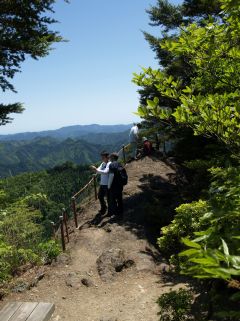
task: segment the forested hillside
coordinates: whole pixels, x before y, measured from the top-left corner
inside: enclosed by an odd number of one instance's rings
[[[96,162],[99,158],[99,153],[103,150],[115,151],[120,149],[122,145],[127,143],[128,139],[128,132],[112,133],[91,133],[84,135],[80,140],[69,138],[65,140],[59,140],[49,137],[36,138],[32,140],[22,141],[4,141],[0,142],[0,177],[4,177],[30,171],[37,171],[59,165],[67,161],[82,165]]]
[[[57,223],[62,212],[63,207],[68,208],[71,200],[71,196],[81,188],[88,181],[91,174],[88,167],[74,165],[70,163],[67,163],[49,170],[35,173],[28,173],[0,180],[0,203],[1,207],[0,214],[0,286],[12,276],[17,274],[22,266],[46,263],[58,254],[60,250],[58,243],[50,240],[52,235],[52,227],[51,222]]]

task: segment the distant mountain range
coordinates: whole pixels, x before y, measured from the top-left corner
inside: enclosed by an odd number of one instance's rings
[[[21,140],[31,140],[37,137],[50,137],[63,140],[67,138],[82,138],[82,136],[88,136],[89,134],[110,133],[116,133],[123,132],[130,129],[131,125],[130,124],[124,125],[104,125],[93,124],[89,125],[78,125],[63,127],[59,129],[55,130],[51,130],[35,132],[27,132],[5,135],[0,135],[0,141],[5,141],[14,140],[12,141]]]
[[[90,125],[88,126],[73,126],[67,127],[54,131],[49,131],[33,133],[24,133],[11,135],[1,136],[0,147],[0,177],[5,177],[18,174],[24,172],[36,171],[53,167],[69,161],[79,164],[89,164],[99,160],[99,155],[102,150],[114,151],[118,151],[122,145],[128,142],[129,125],[104,126],[98,125]],[[48,133],[52,133],[52,136],[44,136]],[[24,136],[26,139],[22,140]]]

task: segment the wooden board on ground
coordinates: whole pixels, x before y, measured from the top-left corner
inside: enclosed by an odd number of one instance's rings
[[[0,320],[3,321],[46,321],[50,320],[52,313],[53,315],[54,309],[54,305],[55,304],[39,302],[41,303],[33,302],[13,302],[6,304],[0,312]]]

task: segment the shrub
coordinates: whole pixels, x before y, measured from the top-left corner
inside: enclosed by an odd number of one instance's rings
[[[172,291],[168,293],[163,294],[157,301],[158,305],[160,306],[161,310],[158,314],[160,315],[160,321],[183,321],[188,320],[190,319],[190,315],[191,303],[193,299],[193,297],[192,293],[188,290],[184,289],[181,289],[177,291]]]
[[[38,244],[39,255],[41,256],[42,263],[45,264],[49,263],[59,255],[61,251],[61,249],[59,245],[56,241],[52,240]]]
[[[174,265],[178,264],[178,260],[177,253],[178,253],[185,248],[181,241],[182,237],[190,236],[190,237],[194,236],[194,232],[201,230],[205,224],[201,219],[208,210],[208,204],[206,201],[198,200],[200,201],[187,204],[183,204],[179,206],[176,210],[176,214],[173,221],[167,226],[162,228],[162,236],[158,240],[158,244],[162,253],[168,258],[172,257],[171,260]]]
[[[184,244],[190,248],[179,255],[187,258],[187,263],[182,265],[182,269],[184,273],[200,278],[213,278],[222,279],[230,281],[234,277],[240,276],[240,197],[240,167],[230,167],[225,169],[216,168],[211,170],[214,179],[210,187],[209,210],[203,215],[202,222],[206,224],[201,226],[201,231],[194,233],[195,238],[191,235],[183,239]]]
[[[40,211],[28,206],[25,199],[15,203],[10,206],[5,208],[5,210],[0,212],[0,283],[1,283],[7,280],[13,275],[17,273],[20,267],[27,264],[32,265],[36,264],[40,261],[36,249],[39,242],[42,236],[42,229],[38,222],[41,218],[41,214]]]

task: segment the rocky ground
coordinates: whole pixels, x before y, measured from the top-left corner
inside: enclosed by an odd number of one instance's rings
[[[15,280],[14,292],[5,297],[0,303],[0,308],[8,301],[41,301],[55,303],[56,309],[51,321],[157,321],[158,306],[155,302],[159,296],[173,288],[185,287],[185,284],[166,276],[169,266],[165,263],[156,246],[156,235],[160,231],[150,224],[147,216],[146,205],[150,201],[150,195],[154,194],[159,198],[165,198],[169,206],[175,207],[176,197],[171,200],[167,195],[177,195],[175,180],[176,174],[174,170],[161,161],[153,158],[145,158],[127,165],[127,170],[129,177],[129,182],[124,191],[124,199],[125,211],[123,219],[119,219],[106,217],[102,218],[96,215],[99,208],[98,203],[93,201],[85,208],[80,217],[81,228],[70,235],[70,244],[68,244],[66,253],[60,255],[52,265],[30,270],[19,279]]]

